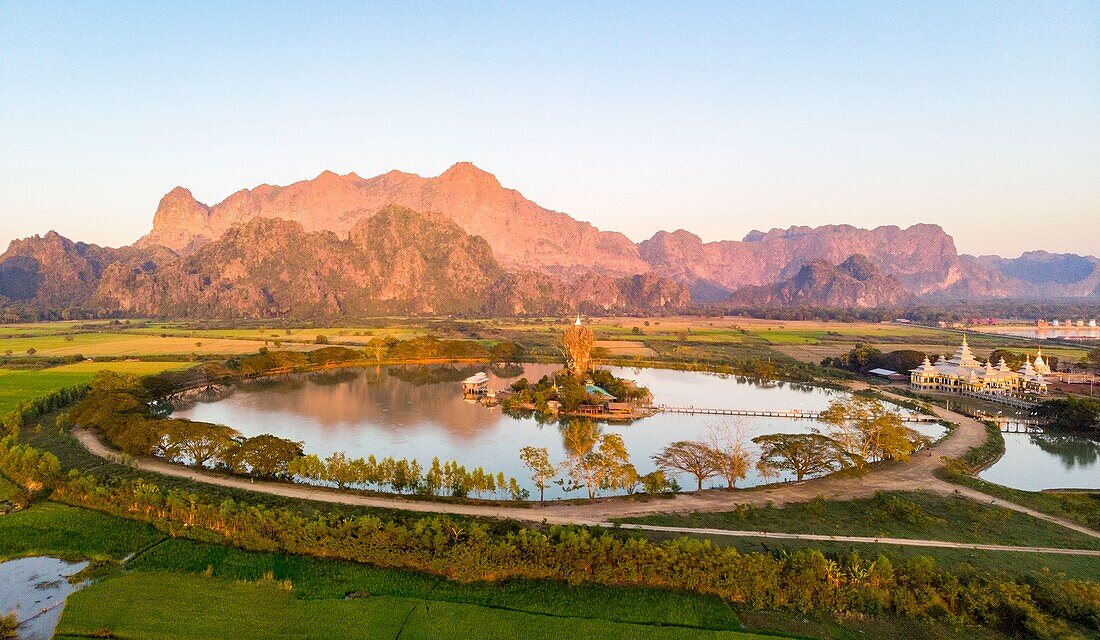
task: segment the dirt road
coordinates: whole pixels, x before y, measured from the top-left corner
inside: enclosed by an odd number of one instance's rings
[[[302,499],[370,507],[564,524],[580,524],[611,527],[614,519],[652,514],[729,511],[742,504],[762,506],[769,502],[777,506],[819,499],[846,499],[868,497],[879,491],[924,491],[945,494],[959,494],[978,501],[1018,511],[1099,539],[1100,533],[1076,523],[991,497],[978,491],[939,480],[932,474],[942,463],[941,457],[957,457],[984,442],[986,435],[985,427],[975,419],[934,406],[936,415],[959,426],[930,450],[919,452],[907,463],[880,463],[872,465],[862,476],[828,476],[800,482],[782,483],[745,491],[706,490],[661,498],[643,496],[606,498],[587,502],[567,502],[527,503],[515,506],[418,500],[399,497],[370,496],[311,486],[253,480],[195,469],[150,458],[137,459],[132,463],[143,470],[215,485]],[[759,532],[725,532],[676,528],[675,532],[816,540],[820,539],[873,543],[877,539]],[[77,428],[72,433],[92,454],[107,459],[116,459],[118,454],[104,445],[93,433]],[[950,548],[974,548],[1042,552],[1040,548],[909,540],[909,544]],[[904,544],[890,539],[889,544]]]

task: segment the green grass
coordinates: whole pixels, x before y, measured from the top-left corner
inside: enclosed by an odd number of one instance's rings
[[[871,498],[839,501],[817,500],[780,507],[748,507],[736,511],[682,514],[664,514],[621,520],[625,522],[684,527],[836,535],[930,539],[957,542],[1092,549],[1100,549],[1100,540],[1043,520],[1001,507],[981,503],[958,496],[946,496],[917,492],[892,492],[879,494]]]
[[[119,560],[164,538],[164,534],[145,524],[116,518],[95,512],[50,502],[41,502],[27,509],[0,517],[0,560],[29,556],[46,555],[68,559],[106,559]]]
[[[1100,491],[1052,491],[1032,492],[1006,487],[959,473],[941,473],[944,479],[976,489],[993,497],[998,498],[1045,513],[1067,519],[1100,531]]]
[[[226,580],[200,575],[141,571],[106,579],[71,596],[56,630],[59,636],[90,636],[107,629],[117,637],[139,639],[236,638],[259,639],[270,638],[420,638],[429,639],[460,638],[464,640],[531,637],[550,639],[603,638],[723,638],[743,640],[762,637],[738,632],[641,625],[568,617],[548,616],[461,603],[426,601],[416,598],[376,595],[353,599],[301,599],[270,584]]]
[[[23,496],[23,490],[13,482],[2,476],[0,476],[0,501],[13,501]]]
[[[14,356],[23,356],[31,348],[35,349],[35,356],[76,356],[92,357],[103,356],[128,357],[181,354],[236,354],[253,352],[259,347],[255,341],[208,337],[193,338],[187,337],[131,334],[113,331],[42,335],[30,337],[12,337],[0,339],[0,355],[10,350]]]
[[[18,403],[40,397],[62,388],[83,384],[89,381],[97,371],[104,370],[144,375],[190,367],[194,363],[182,362],[82,362],[36,370],[0,369],[0,416],[13,409]]]
[[[1095,581],[1097,577],[1097,561],[1095,557],[1071,555],[905,546],[900,545],[791,540],[775,540],[702,535],[693,537],[709,540],[717,546],[734,548],[743,553],[757,552],[784,553],[800,549],[817,549],[828,555],[846,555],[855,552],[867,558],[874,558],[881,554],[895,561],[923,557],[931,558],[941,567],[954,572],[978,572],[1017,578],[1041,574],[1048,571],[1075,579]],[[682,535],[657,532],[636,532],[632,534],[652,540],[662,540]]]
[[[144,571],[166,571],[200,573],[209,570],[214,577],[253,581],[270,572],[276,580],[292,580],[296,597],[311,599],[339,599],[352,592],[472,604],[546,615],[609,620],[623,622],[732,630],[740,629],[739,622],[727,604],[718,598],[656,589],[606,587],[589,585],[572,586],[548,581],[514,580],[491,584],[465,584],[443,581],[433,576],[412,572],[380,569],[337,560],[246,551],[185,540],[172,539],[154,547],[128,564],[129,569]]]

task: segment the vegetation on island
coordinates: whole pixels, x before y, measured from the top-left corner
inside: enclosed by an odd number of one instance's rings
[[[543,413],[552,413],[550,402],[558,402],[557,411],[565,413],[576,413],[584,404],[596,404],[606,400],[597,392],[588,391],[588,385],[600,387],[621,402],[647,401],[651,396],[649,390],[636,385],[631,381],[616,377],[606,370],[597,369],[589,372],[585,379],[571,374],[565,370],[552,375],[547,375],[532,383],[525,378],[521,378],[510,385],[511,394],[505,396],[501,401],[502,406],[507,410],[515,412],[532,411]]]

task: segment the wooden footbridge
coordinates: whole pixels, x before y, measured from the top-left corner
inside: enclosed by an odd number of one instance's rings
[[[695,415],[715,415],[761,417],[776,417],[780,418],[818,420],[821,415],[821,411],[806,411],[797,409],[791,410],[762,410],[694,407],[694,405],[684,406],[666,405],[662,404],[647,407],[655,412]],[[901,416],[904,422],[933,422],[939,419],[932,416],[906,414]]]
[[[979,420],[996,423],[1002,433],[1038,433],[1043,431],[1042,426],[1048,422],[1046,421],[1028,417],[980,414],[973,416]]]

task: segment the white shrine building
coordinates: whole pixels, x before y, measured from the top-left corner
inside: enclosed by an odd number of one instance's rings
[[[1040,348],[1034,360],[1026,358],[1024,363],[1016,372],[1010,369],[1002,357],[996,365],[989,361],[982,363],[974,356],[964,335],[962,344],[949,360],[942,356],[933,364],[927,356],[921,366],[910,371],[910,387],[916,390],[941,391],[954,393],[1005,396],[1043,395],[1047,393],[1047,382],[1044,376],[1052,372],[1042,356]]]

